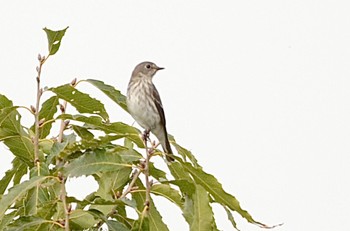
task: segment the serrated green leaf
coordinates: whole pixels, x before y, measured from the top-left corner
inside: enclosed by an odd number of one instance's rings
[[[83,113],[96,114],[101,116],[104,120],[108,121],[109,117],[107,113],[103,104],[98,100],[89,96],[89,95],[81,92],[69,84],[67,84],[54,88],[53,88],[48,89],[55,93],[58,97],[66,101],[70,104],[77,109],[78,112]]]
[[[101,197],[102,199],[109,200],[113,201],[113,196],[116,191],[122,191],[122,187],[124,187],[130,179],[131,170],[133,170],[130,168],[123,168],[115,171],[105,172],[98,174],[98,180],[99,188],[96,193],[96,195]]]
[[[227,214],[228,218],[228,219],[231,223],[233,227],[234,228],[238,231],[240,231],[237,227],[237,225],[231,212],[226,206],[223,206],[223,207],[225,210]]]
[[[177,180],[183,180],[185,179],[189,181],[193,181],[192,180],[189,174],[179,162],[173,162],[172,164],[168,165],[168,167],[173,177]]]
[[[161,215],[154,204],[152,198],[150,201],[150,205],[147,218],[149,223],[149,230],[169,231],[167,230],[169,230],[167,226],[163,221]],[[141,212],[144,210],[145,202],[146,198],[145,193],[146,192],[141,190],[145,190],[145,188],[140,180],[138,178],[135,185],[138,186],[138,187],[140,191],[138,192],[134,192],[132,193],[132,197],[136,202],[139,215],[139,219],[137,224],[138,224],[143,221],[144,217],[141,217],[145,214]],[[139,228],[143,227],[141,226],[137,227]]]
[[[96,87],[104,93],[111,99],[115,102],[122,108],[126,111],[128,111],[127,109],[126,100],[126,96],[125,96],[118,90],[113,87],[113,86],[106,84],[102,81],[91,79],[84,80],[90,83]]]
[[[224,205],[225,205],[232,210],[238,213],[249,222],[255,224],[261,225],[262,226],[266,226],[259,222],[255,221],[252,217],[247,211],[242,209],[238,200],[233,196],[225,191],[222,186],[214,176],[205,172],[200,168],[193,167],[190,163],[181,161],[180,158],[176,158],[182,165],[186,171],[190,173],[196,183],[200,185],[208,191],[211,194],[215,201]]]
[[[36,186],[29,190],[24,201],[24,214],[27,216],[32,216],[36,214],[37,212],[39,201],[39,185],[36,185]]]
[[[68,174],[72,177],[76,177],[84,175],[91,175],[97,172],[102,172],[113,171],[125,168],[131,168],[132,165],[124,163],[119,155],[115,153],[107,153],[103,150],[95,150],[86,153],[80,157],[74,160],[66,166],[65,171]]]
[[[51,122],[44,123],[44,125],[43,126],[39,128],[39,138],[42,139],[46,138],[50,133],[52,125],[52,124],[54,121],[52,120],[54,116],[57,111],[57,107],[59,103],[58,97],[57,96],[53,96],[47,100],[43,103],[41,108],[39,112],[39,120],[49,121]],[[31,129],[34,133],[34,124],[31,128]]]
[[[94,134],[92,133],[86,128],[80,126],[74,125],[72,125],[72,127],[76,134],[84,140],[88,140],[89,141],[93,139],[94,138]]]
[[[11,106],[13,107],[2,108],[0,111],[0,128],[2,124],[2,123],[8,119],[9,119],[9,117],[13,114],[10,114],[18,108],[18,106]]]
[[[57,225],[50,220],[46,220],[38,217],[31,216],[29,217],[21,217],[14,222],[14,223],[7,227],[6,231],[26,231],[45,230],[49,230],[48,228],[53,225]]]
[[[123,146],[117,145],[113,145],[113,147],[108,147],[108,152],[113,153],[118,153],[121,157],[126,163],[132,163],[139,160],[144,157],[138,152],[136,150],[127,148]],[[101,140],[104,140],[101,142],[105,142],[104,137],[100,137]]]
[[[12,179],[16,173],[19,169],[17,169],[21,166],[21,162],[16,156],[12,162],[12,166],[13,166],[11,170],[6,171],[4,176],[0,181],[0,195],[4,194],[4,193]]]
[[[42,182],[48,178],[48,177],[41,176],[38,176],[34,177],[29,180],[23,182],[11,188],[8,193],[1,198],[0,203],[0,221],[4,215],[6,210],[14,203],[19,199],[23,197],[28,191]]]
[[[117,220],[108,220],[104,215],[104,214],[97,210],[93,209],[89,209],[89,213],[105,222],[105,224],[108,226],[108,230],[111,231],[131,231],[125,225]]]
[[[133,141],[138,147],[143,148],[144,146],[143,142],[139,134],[140,134],[139,130],[133,127],[128,125],[121,122],[108,123],[104,123],[100,117],[96,116],[91,116],[89,117],[81,115],[75,115],[63,114],[58,117],[58,119],[65,119],[72,120],[85,123],[85,126],[91,129],[101,130],[107,134],[117,134],[117,138],[121,138],[126,137]]]
[[[130,229],[129,229],[122,223],[116,220],[106,220],[105,222],[107,226],[109,231],[130,231]]]
[[[2,116],[2,122],[0,128],[0,138],[13,154],[21,159],[21,160],[26,162],[29,166],[33,166],[34,154],[34,148],[33,143],[28,133],[24,129],[20,123],[21,117],[17,110],[11,110],[14,108],[6,109],[8,107],[13,107],[12,102],[3,95],[0,95],[0,110],[2,110],[2,114],[6,113],[6,116]]]
[[[22,178],[22,177],[26,175],[28,171],[28,167],[27,164],[18,158],[15,158],[14,161],[17,160],[18,160],[19,164],[17,168],[17,170],[13,178],[13,185],[16,185],[20,183]]]
[[[151,176],[158,180],[159,181],[163,181],[167,180],[166,174],[167,173],[159,169],[154,166],[154,163],[150,162],[149,163],[149,172],[150,176]]]
[[[4,228],[8,227],[8,225],[13,219],[13,218],[17,216],[17,211],[14,211],[10,213],[5,215],[3,218],[3,219],[0,220],[0,230],[7,230]]]
[[[0,94],[0,109],[11,107],[13,106],[12,100],[11,102],[5,95]]]
[[[46,160],[46,164],[49,165],[55,160],[55,158],[59,156],[67,150],[65,149],[68,149],[74,145],[76,141],[76,135],[74,134],[70,134],[68,135],[64,135],[63,138],[62,143],[56,142],[54,142],[50,151],[50,153],[47,158]]]
[[[132,227],[131,231],[151,231],[149,221],[149,217],[145,216],[140,216],[142,217],[138,217],[140,218],[134,222]]]
[[[189,225],[189,226],[193,223],[194,209],[193,200],[191,196],[187,195],[185,195],[184,198],[184,202],[182,212],[183,210],[183,215],[186,221]]]
[[[177,144],[173,136],[171,135],[169,135],[169,140],[174,147],[175,147],[177,151],[183,158],[184,159],[188,158],[193,164],[196,167],[200,167],[197,160],[193,154],[188,150],[181,146],[182,145]]]
[[[166,184],[153,184],[151,188],[151,193],[155,194],[156,195],[161,196],[167,199],[181,208],[182,208],[183,204],[181,196],[177,190],[170,187],[170,185]]]
[[[194,192],[195,194],[195,183],[193,181],[185,179],[186,180],[176,180],[168,181],[168,183],[173,184],[179,187],[183,195],[189,195],[191,196]]]
[[[72,229],[78,230],[82,230],[90,228],[94,226],[98,221],[99,220],[95,219],[93,215],[92,216],[89,212],[79,209],[75,209],[77,210],[73,210],[70,215],[70,224]]]
[[[192,224],[191,222],[190,229],[192,231],[197,231],[208,230],[208,231],[212,230],[213,214],[211,207],[209,203],[209,197],[207,192],[202,186],[198,185],[196,185],[196,192],[192,195],[193,201],[193,213],[194,211],[193,217]]]
[[[70,27],[66,27],[65,29],[56,31],[53,31],[49,29],[46,28],[42,29],[46,32],[48,40],[48,50],[50,55],[53,55],[58,51],[61,44],[62,39],[65,34],[66,30]]]

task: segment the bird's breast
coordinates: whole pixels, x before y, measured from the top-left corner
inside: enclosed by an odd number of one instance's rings
[[[135,83],[130,83],[128,90],[127,99],[127,106],[129,111],[132,116],[141,127],[151,130],[155,128],[160,121],[160,117],[154,102],[152,91],[153,89],[152,83],[150,84],[144,81],[140,81]]]

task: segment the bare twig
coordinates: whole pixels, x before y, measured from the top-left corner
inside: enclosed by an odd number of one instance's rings
[[[39,119],[40,101],[43,91],[43,90],[40,85],[40,81],[42,69],[42,67],[45,62],[49,57],[49,56],[45,58],[45,56],[42,57],[40,54],[38,55],[39,65],[36,69],[37,71],[37,75],[36,79],[37,83],[37,92],[36,103],[35,107],[31,106],[31,110],[34,115],[35,121],[35,135],[33,140],[34,148],[34,163],[37,167],[38,171],[38,175],[40,176],[40,169],[39,150],[39,139],[40,135],[39,133],[40,123]]]
[[[63,133],[66,127],[66,121],[62,120],[61,121],[60,128],[58,138],[57,140],[60,144],[63,140]],[[67,101],[64,101],[63,104],[60,105],[60,109],[62,113],[65,113],[67,105]]]
[[[61,175],[59,176],[61,185],[61,190],[60,194],[61,200],[63,204],[65,216],[65,220],[64,225],[65,231],[69,231],[70,230],[69,221],[70,209],[71,211],[70,206],[67,202],[66,197],[67,199],[67,194],[65,185],[66,179],[63,175]]]
[[[130,193],[134,187],[134,185],[139,176],[141,172],[141,171],[137,169],[133,174],[133,176],[132,180],[129,185],[128,187],[120,197],[119,199],[126,197],[126,195]]]
[[[145,207],[144,211],[148,211],[149,209],[150,203],[150,199],[151,183],[149,179],[149,162],[152,155],[151,153],[152,153],[148,147],[147,142],[149,135],[149,133],[148,133],[144,135],[144,139],[143,139],[145,147],[146,153],[145,164],[144,171],[143,171],[145,176],[146,192]],[[152,147],[151,150],[153,151]]]
[[[71,205],[67,203],[67,194],[65,185],[66,179],[66,177],[61,174],[60,176],[61,180],[61,190],[60,194],[61,200],[63,204],[65,216],[65,220],[64,225],[65,231],[70,231],[69,218],[71,210]],[[70,121],[61,120],[61,123],[59,132],[57,140],[57,142],[61,143],[63,140],[63,133],[69,122]],[[60,106],[61,113],[65,113],[67,106],[67,101],[64,101]],[[71,84],[73,86],[75,86],[76,82],[76,79],[74,79]]]
[[[61,120],[60,128],[58,137],[58,141],[60,144],[63,140],[63,133],[66,127],[68,122],[64,120]],[[64,114],[66,112],[67,106],[67,101],[64,101],[63,104],[60,104],[60,109],[62,114]],[[71,82],[70,85],[74,87],[79,83],[75,77]]]

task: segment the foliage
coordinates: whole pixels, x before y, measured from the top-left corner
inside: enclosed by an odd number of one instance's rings
[[[29,129],[22,125],[18,106],[14,106],[12,101],[4,95],[0,95],[0,138],[13,155],[12,168],[8,170],[0,181],[0,230],[98,230],[103,224],[110,230],[169,230],[151,197],[157,196],[164,197],[181,210],[190,230],[218,230],[212,210],[211,204],[219,203],[227,213],[228,218],[236,229],[236,224],[231,212],[236,212],[251,223],[263,227],[268,227],[254,220],[250,214],[241,208],[237,198],[226,192],[214,176],[204,171],[192,153],[179,145],[172,136],[171,142],[178,152],[175,162],[166,164],[171,176],[166,175],[165,170],[157,169],[152,162],[152,158],[161,158],[163,154],[152,146],[146,150],[138,129],[123,123],[111,121],[102,102],[77,89],[77,85],[83,81],[91,84],[105,94],[127,112],[125,96],[113,87],[98,80],[82,80],[43,90],[40,86],[42,68],[47,59],[58,51],[67,28],[63,30],[55,31],[44,28],[48,38],[48,57],[39,55],[38,77],[37,75],[38,93],[36,105],[27,109],[33,114],[35,123]],[[68,177],[84,176],[93,176],[99,186],[98,191],[93,191],[82,201],[66,195],[65,184]],[[53,134],[52,123],[59,123],[61,128],[58,135]],[[74,107],[79,114],[70,114],[66,112],[67,105]],[[41,96],[48,91],[54,95],[41,103]],[[127,208],[134,210],[138,215],[137,219],[130,218]],[[145,182],[143,174],[149,176],[149,181]],[[139,154],[140,150],[146,154]],[[150,199],[146,199],[149,192]]]

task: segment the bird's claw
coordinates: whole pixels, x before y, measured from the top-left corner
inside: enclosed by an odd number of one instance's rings
[[[144,140],[145,144],[149,138],[150,132],[149,130],[145,130],[142,134],[142,139]]]

